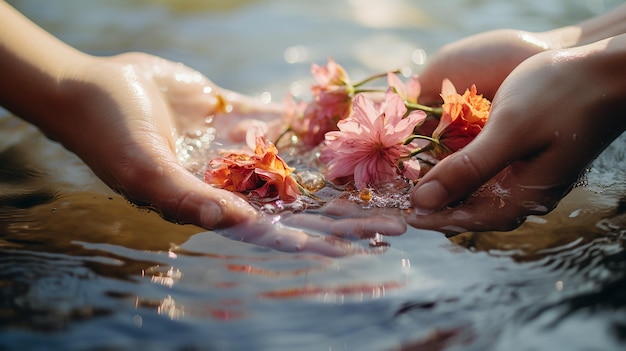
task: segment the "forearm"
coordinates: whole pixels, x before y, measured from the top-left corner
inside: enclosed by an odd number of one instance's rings
[[[89,56],[65,44],[42,29],[23,16],[4,1],[0,1],[0,78],[0,104],[20,117],[33,123],[45,130],[71,102],[71,98],[64,93],[63,84],[64,80],[72,76],[72,72],[86,62]]]
[[[589,69],[587,74],[592,76],[596,83],[592,84],[592,88],[587,92],[580,92],[583,94],[597,94],[600,101],[600,106],[593,113],[600,122],[604,118],[608,119],[606,126],[607,130],[613,137],[617,137],[626,130],[626,85],[623,83],[626,82],[626,34],[622,34],[617,36],[588,45],[582,47],[583,53],[588,47],[590,52]]]
[[[585,45],[622,34],[626,33],[626,4],[623,4],[609,12],[589,19],[576,25],[559,28],[542,33],[551,48],[558,49]]]

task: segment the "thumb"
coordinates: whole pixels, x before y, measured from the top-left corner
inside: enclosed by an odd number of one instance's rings
[[[246,200],[232,192],[215,188],[205,183],[181,166],[176,171],[160,180],[167,185],[155,185],[154,192],[162,189],[155,203],[156,207],[161,211],[162,216],[166,219],[172,219],[179,222],[194,224],[209,229],[214,229],[228,227],[255,219],[259,214]]]
[[[164,219],[183,224],[192,224],[208,229],[214,229],[228,227],[252,220],[258,216],[257,211],[246,201],[239,196],[231,192],[215,188],[199,179],[179,164],[166,162],[159,167],[130,172],[134,174],[141,173],[140,177],[132,177],[123,182],[124,186],[117,188],[128,200],[136,204],[149,206],[158,212]]]
[[[496,131],[496,128],[489,128],[489,123],[484,130],[469,144],[464,148],[447,157],[430,170],[419,182],[411,195],[411,202],[414,208],[428,212],[437,210],[453,202],[466,198],[515,160],[523,157],[525,148],[518,144],[515,148],[510,147],[512,138],[504,133]]]

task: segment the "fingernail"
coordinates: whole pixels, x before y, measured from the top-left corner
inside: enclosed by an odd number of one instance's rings
[[[200,211],[200,223],[203,227],[207,229],[211,229],[215,228],[216,224],[222,219],[222,211],[219,205],[213,202],[207,202],[202,205]]]
[[[413,211],[416,215],[420,216],[424,216],[429,215],[435,212],[435,211],[430,209],[426,209],[418,208],[417,207],[413,209]]]
[[[447,199],[448,194],[446,190],[440,182],[435,180],[431,180],[417,187],[412,194],[412,198],[413,206],[420,211],[429,211],[436,210],[444,206]]]

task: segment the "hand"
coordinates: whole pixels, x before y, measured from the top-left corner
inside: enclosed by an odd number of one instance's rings
[[[420,98],[420,103],[433,103],[441,101],[440,94],[442,81],[446,78],[450,79],[460,92],[475,84],[481,94],[491,100],[501,83],[518,64],[533,55],[549,49],[549,42],[546,35],[515,30],[496,30],[475,35],[447,45],[443,47],[430,59],[428,64],[420,74],[420,80],[422,87]]]
[[[145,54],[134,53],[107,58],[94,58],[75,72],[75,79],[63,87],[72,98],[68,106],[58,112],[60,119],[45,129],[46,133],[77,154],[105,183],[135,204],[151,207],[167,219],[181,223],[190,223],[210,229],[228,226],[254,219],[259,215],[245,200],[233,193],[217,189],[204,183],[180,164],[175,153],[175,132],[195,123],[204,123],[207,116],[214,115],[214,125],[219,132],[217,137],[223,139],[234,123],[242,120],[242,116],[267,115],[258,113],[261,109],[272,110],[249,98],[219,88],[198,72],[183,65]],[[231,106],[233,111],[225,114],[225,106]]]
[[[586,46],[537,54],[520,64],[505,80],[495,96],[489,121],[476,139],[463,149],[445,159],[428,172],[414,190],[411,201],[418,210],[408,218],[411,225],[453,233],[465,231],[508,230],[519,226],[528,214],[546,214],[570,190],[589,163],[613,140],[625,130],[626,122],[622,112],[626,106],[626,88],[623,84],[626,74],[622,61],[626,46],[626,35]],[[455,207],[444,207],[462,199]]]
[[[213,116],[212,126],[216,129],[216,143],[228,148],[244,144],[245,129],[251,124],[280,122],[281,107],[262,104],[248,97],[219,88],[199,73],[183,65],[145,54],[133,53],[105,59],[92,70],[87,70],[75,87],[69,87],[79,95],[66,116],[79,124],[56,130],[52,135],[78,154],[104,182],[136,203],[153,207],[167,219],[199,225],[208,229],[228,228],[218,232],[231,238],[284,251],[316,252],[329,256],[341,256],[364,251],[345,238],[373,237],[375,233],[398,235],[406,232],[406,221],[399,215],[392,215],[382,210],[365,211],[355,203],[338,205],[336,200],[323,207],[318,214],[288,214],[277,216],[261,214],[239,195],[215,188],[205,183],[181,166],[175,154],[175,131],[204,125],[207,116]]]
[[[406,232],[407,224],[399,209],[391,208],[380,208],[364,209],[358,204],[350,200],[336,199],[323,206],[316,214],[310,213],[287,213],[279,215],[266,215],[254,222],[246,222],[240,225],[222,230],[216,231],[229,238],[268,247],[287,252],[304,252],[317,253],[332,257],[338,257],[360,253],[372,252],[354,244],[352,240],[367,239],[376,240],[378,235],[391,236],[401,235]]]

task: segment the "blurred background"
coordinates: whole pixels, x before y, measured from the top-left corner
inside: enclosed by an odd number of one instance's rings
[[[144,51],[186,64],[200,71],[220,85],[243,93],[256,94],[267,91],[282,98],[289,87],[296,93],[302,89],[297,82],[308,75],[311,62],[324,63],[331,55],[355,77],[402,67],[418,72],[420,67],[437,48],[446,43],[476,33],[492,29],[511,28],[540,31],[574,23],[613,8],[622,0],[529,0],[521,2],[489,0],[342,0],[299,1],[287,0],[88,0],[83,1],[57,0],[50,4],[35,0],[12,0],[8,1],[37,23],[69,44],[95,55],[110,55],[127,51]]]

